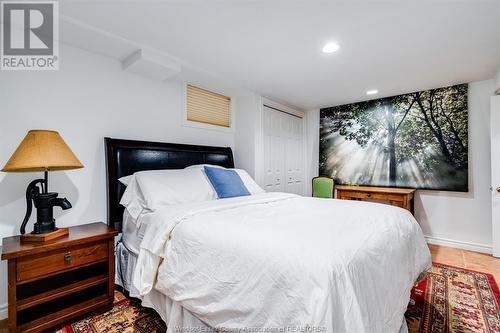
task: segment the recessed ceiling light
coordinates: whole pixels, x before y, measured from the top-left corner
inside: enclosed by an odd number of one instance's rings
[[[378,90],[374,89],[373,90],[369,90],[365,93],[368,95],[373,95],[378,94]]]
[[[339,50],[340,46],[336,43],[332,42],[328,42],[330,43],[325,44],[322,50],[323,53],[333,53]]]

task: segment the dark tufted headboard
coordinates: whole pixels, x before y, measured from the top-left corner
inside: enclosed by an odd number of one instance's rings
[[[121,233],[124,207],[119,204],[120,199],[126,187],[117,180],[120,178],[129,175],[139,171],[150,170],[173,169],[181,169],[191,165],[200,164],[212,164],[230,168],[234,167],[233,155],[230,147],[215,147],[155,142],[125,140],[121,139],[105,138],[105,148],[107,172],[107,215],[108,219],[107,224],[115,228]]]

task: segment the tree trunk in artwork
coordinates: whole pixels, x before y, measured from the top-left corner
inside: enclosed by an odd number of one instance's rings
[[[424,121],[430,130],[437,140],[444,158],[451,165],[455,166],[451,153],[448,148],[441,128],[434,115],[434,110],[433,105],[432,94],[429,100],[429,111],[425,108],[422,102],[420,93],[416,93],[415,95],[419,109],[423,117]],[[427,111],[430,113],[428,115]]]
[[[395,142],[396,136],[396,131],[394,117],[394,109],[388,102],[385,106],[385,114],[387,125],[387,130],[388,134],[387,139],[387,147],[389,158],[389,186],[396,186],[397,173],[396,156],[396,146]]]

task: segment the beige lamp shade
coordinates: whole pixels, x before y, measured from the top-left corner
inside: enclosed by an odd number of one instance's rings
[[[84,167],[64,141],[57,131],[45,130],[30,130],[2,170],[5,172],[26,172],[64,170],[82,168]]]

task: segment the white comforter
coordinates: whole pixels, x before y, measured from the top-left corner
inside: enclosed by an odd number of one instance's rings
[[[419,226],[411,214],[403,209],[374,203],[310,198],[280,193],[267,193],[258,195],[177,206],[168,206],[153,213],[142,244],[134,276],[134,284],[141,294],[147,294],[153,286],[213,328],[262,331],[283,329],[287,331],[310,326],[310,330],[328,332],[398,332],[403,321],[413,283],[431,263],[430,254]]]

